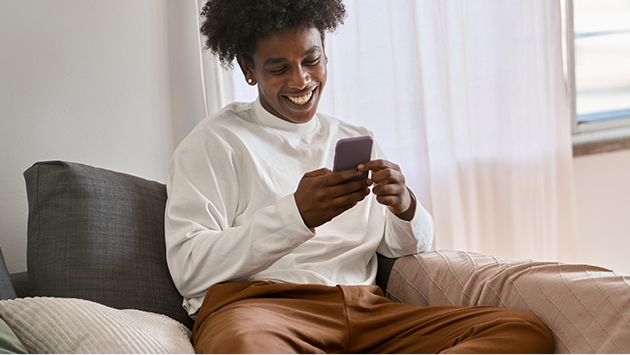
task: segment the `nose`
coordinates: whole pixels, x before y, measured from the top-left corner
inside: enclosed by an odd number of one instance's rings
[[[296,89],[304,89],[311,80],[311,76],[307,69],[301,66],[297,66],[292,72],[288,80],[288,87]]]

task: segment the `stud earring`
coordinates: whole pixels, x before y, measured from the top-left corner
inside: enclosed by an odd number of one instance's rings
[[[253,82],[253,79],[249,78],[248,80],[247,78],[247,82],[250,84],[254,83]]]

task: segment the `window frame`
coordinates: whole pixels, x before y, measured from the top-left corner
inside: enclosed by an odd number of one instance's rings
[[[565,69],[565,77],[570,110],[572,142],[574,147],[574,155],[581,155],[621,149],[630,149],[630,144],[626,143],[630,140],[630,116],[622,118],[604,120],[600,121],[579,122],[577,112],[577,95],[575,79],[575,42],[573,0],[561,0],[561,3],[564,7],[563,16],[564,45],[565,59],[564,63]]]

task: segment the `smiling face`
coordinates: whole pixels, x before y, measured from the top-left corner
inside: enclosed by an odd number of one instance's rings
[[[240,57],[238,61],[248,82],[252,80],[251,84],[257,84],[261,104],[267,111],[284,120],[295,123],[304,123],[309,121],[316,113],[320,97],[327,79],[326,59],[322,40],[319,30],[312,28],[299,29],[295,28],[288,28],[279,32],[273,33],[262,39],[258,40],[252,57],[253,67],[249,65]]]

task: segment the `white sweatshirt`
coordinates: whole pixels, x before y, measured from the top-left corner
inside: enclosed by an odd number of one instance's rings
[[[433,219],[418,201],[414,218],[409,222],[400,219],[377,201],[372,193],[357,205],[320,227],[311,230],[304,224],[293,196],[303,175],[307,172],[325,167],[332,168],[337,139],[372,134],[367,129],[351,125],[319,113],[307,123],[297,124],[285,121],[267,112],[257,100],[252,103],[232,103],[215,115],[204,120],[184,139],[175,152],[167,183],[168,198],[165,216],[165,233],[168,265],[175,284],[184,299],[184,307],[193,318],[210,287],[216,283],[239,280],[263,280],[307,284],[374,284],[377,267],[376,251],[387,257],[396,257],[430,250],[433,238]],[[372,159],[385,158],[379,146],[375,143]]]

